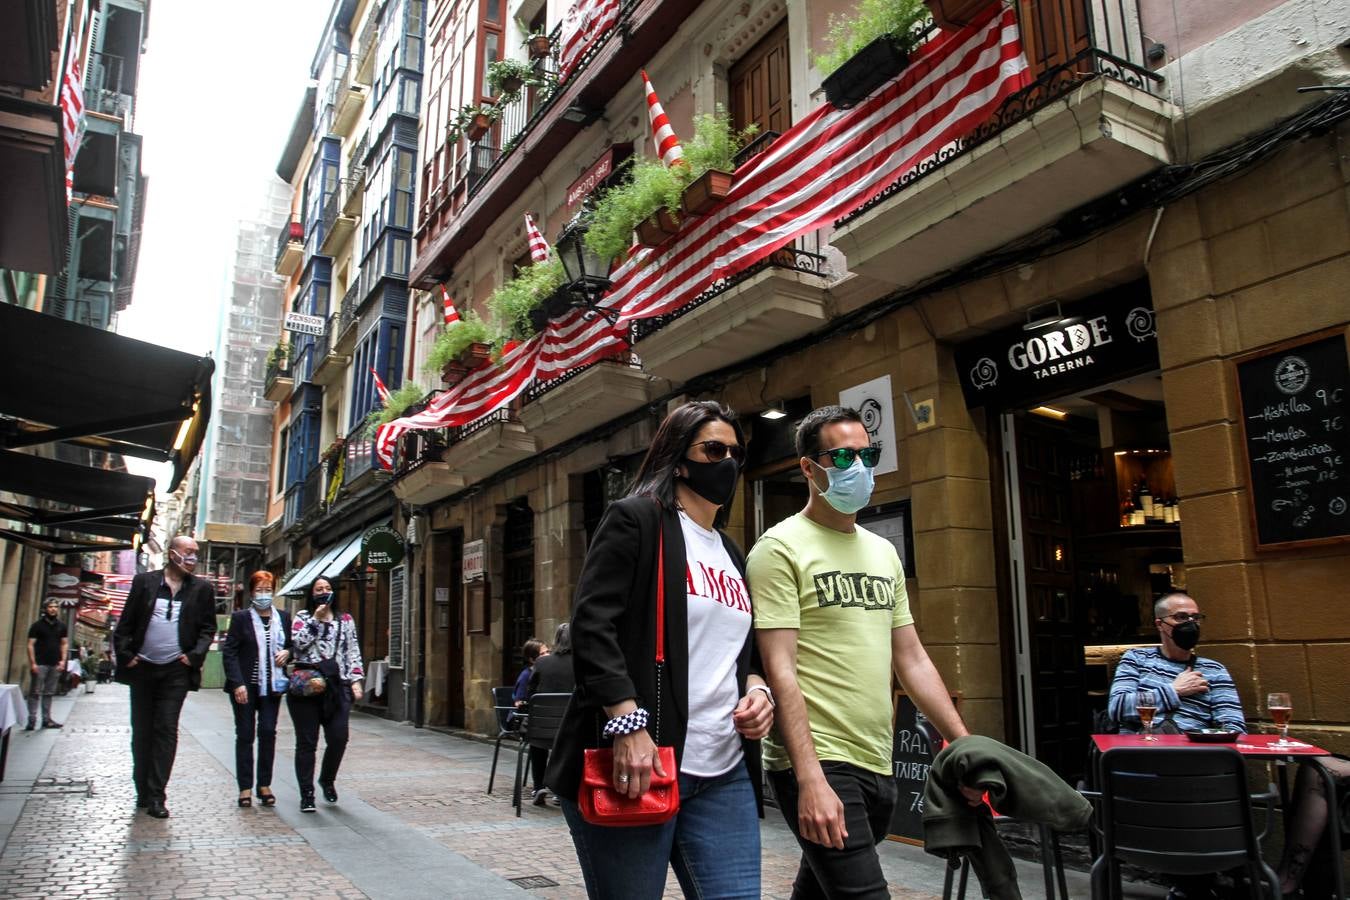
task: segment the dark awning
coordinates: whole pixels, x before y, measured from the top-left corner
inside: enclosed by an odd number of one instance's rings
[[[174,464],[169,490],[175,490],[202,443],[209,416],[214,361],[7,304],[0,304],[0,354],[5,374],[0,380],[0,414],[18,422],[0,421],[0,447],[27,447],[59,441],[99,450]]]
[[[26,523],[30,530],[0,529],[1,537],[53,552],[91,552],[139,547],[137,536],[144,537],[153,518],[155,479],[0,449],[0,492],[17,498],[0,502],[0,518]],[[99,541],[98,536],[112,541]]]

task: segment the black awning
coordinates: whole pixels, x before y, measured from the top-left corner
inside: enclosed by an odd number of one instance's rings
[[[24,523],[32,529],[24,532],[0,530],[0,536],[37,546],[38,542],[84,549],[119,549],[136,545],[136,535],[145,536],[154,511],[155,479],[89,466],[84,466],[12,451],[0,451],[0,492],[14,497],[0,502],[0,518]],[[114,543],[95,541],[92,536],[111,538]]]
[[[212,360],[0,302],[0,356],[5,372],[0,381],[0,414],[18,422],[1,422],[0,447],[23,447],[61,441],[85,447],[174,464],[168,491],[176,489],[202,442],[210,413]]]

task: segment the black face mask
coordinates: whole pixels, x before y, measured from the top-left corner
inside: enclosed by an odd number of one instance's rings
[[[316,593],[313,597],[314,609],[321,605],[328,604],[330,612],[336,613],[337,609],[336,594],[321,595]]]
[[[1200,625],[1196,622],[1187,622],[1173,626],[1171,636],[1174,643],[1183,650],[1192,650],[1200,641]]]
[[[729,456],[715,463],[701,462],[688,459],[682,460],[689,474],[684,479],[694,492],[707,501],[718,506],[726,506],[733,498],[740,474],[740,467],[734,458]]]

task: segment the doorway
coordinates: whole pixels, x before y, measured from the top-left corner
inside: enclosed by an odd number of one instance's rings
[[[534,522],[533,513],[525,498],[519,498],[508,505],[504,529],[503,561],[504,565],[504,608],[503,613],[502,684],[513,684],[523,664],[521,649],[525,641],[534,636]]]
[[[463,530],[457,529],[449,532],[437,533],[434,538],[432,568],[432,601],[434,622],[429,623],[435,642],[443,648],[445,713],[443,724],[452,727],[465,727],[464,671],[465,667],[462,574]]]

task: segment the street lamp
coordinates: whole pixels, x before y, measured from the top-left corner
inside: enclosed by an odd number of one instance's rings
[[[607,276],[608,260],[593,251],[585,240],[588,223],[582,214],[577,214],[555,240],[555,247],[563,265],[566,282],[564,288],[572,297],[571,305],[588,309],[604,316],[612,322],[617,321],[617,311],[601,308],[596,305],[601,296],[610,288],[611,282]]]

